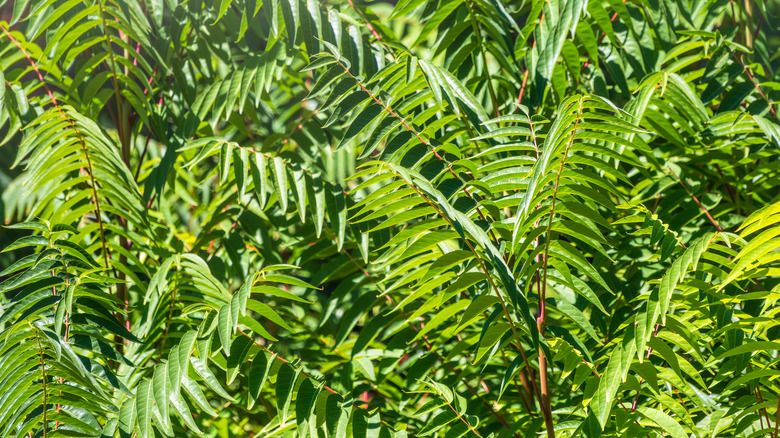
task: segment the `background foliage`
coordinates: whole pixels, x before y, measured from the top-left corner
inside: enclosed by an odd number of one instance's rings
[[[778,437],[778,375],[780,272],[780,133],[776,102],[779,96],[780,2],[741,0],[402,0],[396,4],[276,0],[14,0],[0,3],[0,183],[6,226],[1,235],[0,437],[104,436],[355,436],[560,436]]]

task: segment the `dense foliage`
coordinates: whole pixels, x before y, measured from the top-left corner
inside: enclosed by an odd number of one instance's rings
[[[400,0],[397,4],[302,0],[0,0],[0,182],[5,220],[0,258],[0,437],[115,436],[523,437],[528,436],[653,437],[780,436],[780,339],[780,129],[776,102],[780,96],[780,1],[746,0]]]

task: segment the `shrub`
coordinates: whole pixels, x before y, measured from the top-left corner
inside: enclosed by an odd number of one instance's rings
[[[117,436],[521,437],[526,436],[778,436],[778,311],[780,260],[780,128],[777,115],[780,5],[777,1],[631,0],[400,0],[397,4],[284,0],[266,1],[17,0],[0,4],[0,137],[4,215],[0,357],[0,437]]]

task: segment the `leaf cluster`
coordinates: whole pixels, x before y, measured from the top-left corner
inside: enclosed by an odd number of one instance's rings
[[[747,0],[400,0],[396,4],[301,0],[19,0],[0,2],[0,180],[6,226],[0,237],[0,437],[177,437],[181,436],[388,437],[499,437],[778,436],[778,299],[780,295],[780,126],[777,103],[780,93],[780,2]]]

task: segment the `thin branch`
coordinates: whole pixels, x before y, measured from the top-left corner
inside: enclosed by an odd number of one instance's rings
[[[670,171],[669,173],[671,173],[677,181],[685,190],[691,197],[699,207],[711,223],[717,230],[722,232],[723,230],[722,228],[709,212],[709,211],[693,193],[682,180],[679,176]]]
[[[0,22],[0,28],[14,45],[20,50],[27,59],[30,64],[36,73],[39,79],[47,93],[50,99],[52,104],[56,107],[58,105],[57,101],[39,69],[36,63],[29,54],[23,47],[18,40],[16,40],[2,22]],[[10,85],[6,80],[5,82]]]
[[[274,358],[279,361],[286,364],[290,364],[292,362],[282,357],[277,353],[271,350],[264,345],[258,342],[251,336],[243,331],[239,328],[237,328],[237,332],[248,338],[256,345],[265,351],[269,353],[274,354]],[[323,389],[324,389],[331,393],[340,397],[344,400],[348,398],[326,385],[323,385]],[[301,369],[300,373],[305,376],[312,379],[317,380],[316,378],[302,370]],[[352,402],[356,407],[360,407],[358,402]]]
[[[746,72],[749,79],[756,89],[761,97],[765,100],[773,116],[778,117],[772,102],[770,101],[761,89],[758,83],[755,79],[749,67],[742,62],[741,56],[737,56],[736,58],[743,67],[744,71]]]

